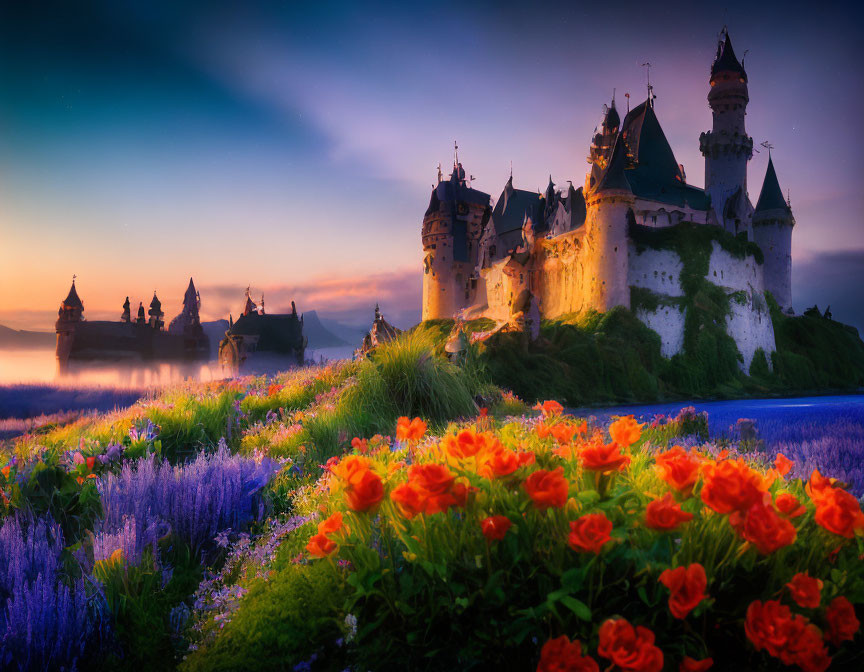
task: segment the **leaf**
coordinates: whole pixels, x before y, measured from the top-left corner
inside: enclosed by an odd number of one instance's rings
[[[568,595],[561,597],[560,602],[569,609],[580,619],[589,622],[591,621],[591,611],[586,604]]]

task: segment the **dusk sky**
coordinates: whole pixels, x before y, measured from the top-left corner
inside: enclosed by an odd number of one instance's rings
[[[544,189],[550,173],[557,185],[583,184],[590,136],[615,88],[620,109],[645,99],[646,61],[650,61],[658,117],[689,182],[702,187],[705,167],[697,138],[712,125],[705,95],[718,33],[725,23],[750,78],[747,130],[757,143],[770,140],[781,188],[789,191],[797,224],[793,236],[793,302],[796,308],[831,303],[834,317],[864,328],[864,162],[862,149],[861,18],[845,5],[827,2],[451,3],[131,2],[4,2],[0,11],[0,325],[49,330],[74,273],[88,318],[118,319],[125,296],[148,303],[155,287],[169,318],[176,314],[189,276],[195,276],[205,320],[237,315],[248,283],[273,312],[291,305],[353,322],[370,320],[375,300],[403,327],[419,319],[421,260],[420,228],[438,163],[449,171],[454,138],[474,186],[498,197],[512,167],[517,188]],[[768,152],[760,151],[749,164],[749,195],[755,204],[765,172]]]

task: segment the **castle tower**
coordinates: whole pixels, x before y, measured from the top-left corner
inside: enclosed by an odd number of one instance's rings
[[[422,319],[452,319],[456,313],[474,303],[477,284],[476,269],[478,265],[480,240],[491,214],[489,195],[470,187],[466,180],[466,174],[456,154],[453,170],[449,180],[443,180],[439,172],[439,182],[433,188],[429,206],[424,216],[422,231],[424,262]]]
[[[130,304],[129,297],[127,296],[123,305],[123,312],[121,315],[121,321],[126,323],[130,323],[131,319],[131,309]]]
[[[146,324],[145,310],[143,306],[143,302],[139,302],[139,307],[138,309],[136,323],[140,325]]]
[[[161,331],[164,326],[164,313],[161,308],[161,303],[157,297],[155,292],[151,301],[148,313],[150,317],[149,320],[149,326],[157,331]]]
[[[599,127],[595,132],[589,151],[588,162],[597,165],[602,169],[606,167],[617,137],[621,122],[615,106],[614,94],[610,106],[606,108],[605,104],[603,118]]]
[[[709,193],[717,220],[726,230],[735,235],[741,232],[750,232],[752,209],[747,193],[747,164],[752,156],[753,140],[747,134],[745,128],[746,107],[749,100],[746,72],[734,53],[728,32],[724,27],[718,46],[716,58],[711,68],[708,102],[712,111],[713,129],[700,135],[700,149],[705,158],[705,190]]]
[[[615,143],[606,170],[601,173],[595,172],[595,182],[586,195],[587,206],[585,243],[586,247],[583,284],[584,308],[605,312],[618,305],[630,307],[630,293],[628,281],[628,225],[635,199],[625,173],[627,157],[623,138],[619,135]],[[595,163],[593,171],[598,171]]]
[[[754,240],[763,250],[765,287],[773,296],[783,310],[789,310],[791,306],[791,242],[792,232],[795,222],[791,208],[783,196],[775,170],[770,152],[766,175],[753,216]]]
[[[59,368],[61,372],[65,371],[71,353],[77,327],[83,318],[83,304],[78,295],[75,285],[75,276],[73,276],[72,284],[66,298],[61,302],[55,327],[57,336],[56,347],[56,356]]]
[[[194,285],[193,279],[190,276],[190,281],[185,292],[183,302],[183,307],[180,313],[176,317],[171,320],[168,331],[173,334],[182,335],[189,339],[200,339],[203,333],[200,321],[199,313],[201,304],[200,295],[197,291]]]

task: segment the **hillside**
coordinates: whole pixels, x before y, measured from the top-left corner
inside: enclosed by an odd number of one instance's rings
[[[56,336],[54,332],[42,332],[21,330],[17,330],[1,325],[0,326],[0,349],[15,349],[19,350],[28,349],[41,349],[54,348],[56,343]]]

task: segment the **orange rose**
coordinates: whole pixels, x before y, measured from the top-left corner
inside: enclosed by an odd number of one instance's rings
[[[609,426],[609,433],[614,442],[625,448],[630,446],[640,440],[643,424],[637,423],[632,415],[631,416],[621,417]]]
[[[864,531],[864,515],[856,498],[846,491],[839,488],[831,487],[820,492],[818,502],[816,499],[817,508],[815,516],[815,521],[826,530],[835,534],[848,538],[853,538],[855,534]]]
[[[679,672],[705,672],[713,666],[713,658],[706,658],[702,660],[696,660],[686,655],[679,666]]]
[[[532,451],[520,451],[517,455],[520,466],[524,466],[529,465],[534,463],[536,459],[535,453]]]
[[[615,442],[608,444],[604,444],[598,437],[580,451],[580,455],[583,461],[584,468],[593,471],[597,471],[603,473],[609,473],[622,470],[630,463],[631,458],[627,455],[623,455],[620,451],[620,446]]]
[[[416,417],[412,420],[406,417],[400,417],[397,421],[396,439],[402,441],[407,441],[418,440],[422,438],[427,430],[427,426],[420,417]]]
[[[599,629],[599,637],[598,654],[610,660],[624,672],[661,672],[664,662],[663,652],[654,645],[655,637],[653,631],[641,626],[633,627],[626,619],[619,618],[606,620]]]
[[[551,507],[560,508],[565,505],[569,489],[569,485],[563,474],[563,468],[559,467],[552,471],[540,469],[530,474],[526,479],[523,485],[526,492],[532,500],[536,508],[543,510]]]
[[[780,513],[790,518],[798,517],[806,512],[806,508],[800,504],[798,498],[790,493],[781,493],[776,496],[775,505]]]
[[[852,641],[860,627],[860,623],[856,616],[854,607],[847,598],[838,595],[830,604],[825,613],[827,628],[825,635],[826,640],[838,646],[844,641]]]
[[[613,528],[612,522],[602,513],[594,513],[585,515],[570,523],[571,532],[568,537],[568,545],[577,552],[592,552],[598,555],[605,544],[611,540],[610,534]]]
[[[818,608],[821,600],[821,590],[823,586],[822,580],[811,577],[805,573],[796,573],[791,581],[785,584],[788,589],[793,600],[800,606],[806,608]]]
[[[660,478],[673,488],[684,493],[690,493],[698,478],[701,460],[696,456],[686,451],[680,446],[676,446],[664,452],[655,455],[655,468]]]
[[[425,507],[424,499],[416,488],[407,483],[403,483],[393,489],[390,496],[392,501],[396,504],[398,509],[403,516],[410,519],[423,511]]]
[[[366,511],[378,504],[383,499],[384,493],[383,484],[380,477],[370,470],[366,470],[358,482],[352,484],[344,490],[344,495],[347,506],[352,510],[358,512]]]
[[[661,499],[652,501],[646,506],[645,519],[646,527],[657,530],[670,530],[674,529],[683,523],[692,520],[693,515],[687,512],[683,512],[680,505],[676,503],[671,493],[667,492]]]
[[[428,463],[429,464],[412,465],[409,469],[409,481],[422,492],[430,496],[436,496],[448,493],[451,489],[454,483],[455,477],[446,466],[440,464]]]
[[[814,469],[812,473],[809,481],[805,488],[808,495],[814,503],[819,504],[822,499],[832,490],[835,479],[828,478],[822,476],[818,469]]]
[[[555,425],[551,428],[551,432],[557,443],[561,445],[569,444],[572,440],[574,435],[577,433],[578,428],[579,427],[562,422]]]
[[[348,485],[359,483],[365,473],[370,469],[368,460],[364,457],[356,455],[348,455],[332,467],[331,471],[335,476]]]
[[[311,537],[306,547],[311,556],[321,558],[328,556],[336,549],[337,545],[324,534],[320,533]]]
[[[715,511],[722,514],[726,514],[736,511],[746,511],[756,502],[762,500],[763,492],[768,488],[760,475],[740,459],[734,461],[730,460],[717,463],[708,463],[703,467],[704,483],[701,493],[702,501]]]
[[[582,656],[581,643],[577,640],[571,642],[565,634],[557,638],[548,640],[542,647],[540,660],[536,672],[599,672],[599,667],[597,662],[588,656]]]
[[[544,416],[555,416],[560,415],[563,411],[563,406],[555,400],[548,400],[538,404],[533,408],[536,410],[540,410]]]
[[[777,453],[776,457],[774,462],[775,468],[781,476],[786,476],[792,468],[794,466],[794,462],[786,457],[781,453]]]
[[[823,643],[819,630],[801,615],[793,615],[788,607],[775,600],[763,603],[757,599],[748,608],[745,620],[745,633],[757,650],[764,650],[787,665],[798,665],[801,669],[814,672],[818,670],[824,671],[830,664],[831,660]]]
[[[488,438],[483,434],[478,433],[471,429],[464,429],[455,436],[446,436],[442,442],[442,446],[446,454],[455,459],[461,460],[473,457],[486,448]]]
[[[503,539],[512,525],[512,522],[505,516],[497,515],[488,517],[481,521],[481,529],[483,534],[489,542],[494,541],[499,541]]]
[[[759,502],[749,508],[742,526],[738,531],[744,539],[751,543],[763,554],[769,554],[783,547],[790,545],[795,541],[797,533],[795,527],[787,520],[779,516],[772,505]]]
[[[343,527],[343,514],[340,512],[335,512],[325,520],[318,524],[318,534],[330,535],[342,529]]]
[[[501,448],[487,457],[482,466],[478,471],[488,478],[498,478],[510,475],[516,471],[520,465],[518,456],[514,451],[507,449]]]
[[[670,590],[669,607],[670,611],[674,617],[682,620],[706,598],[705,590],[707,586],[707,577],[703,566],[698,563],[693,563],[686,568],[680,567],[665,570],[659,577],[659,582]]]

